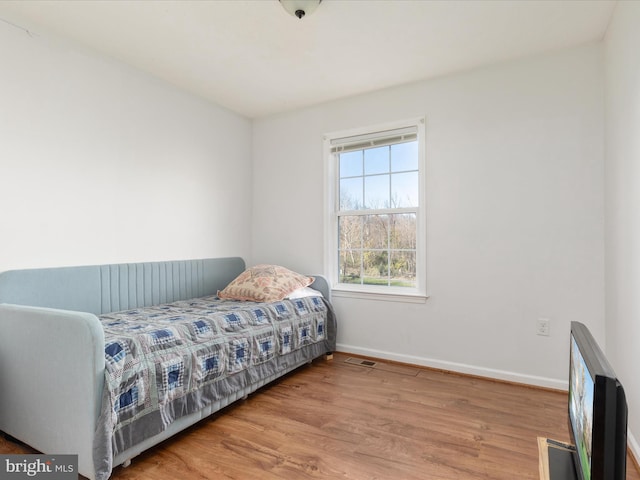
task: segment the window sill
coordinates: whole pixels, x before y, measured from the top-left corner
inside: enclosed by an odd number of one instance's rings
[[[332,298],[345,298],[360,299],[382,301],[413,303],[425,303],[430,296],[422,294],[392,293],[370,292],[341,289],[334,288],[331,291]]]

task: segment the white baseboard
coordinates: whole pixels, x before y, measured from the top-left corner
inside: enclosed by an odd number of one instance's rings
[[[471,375],[536,386],[564,391],[568,391],[568,380],[561,380],[522,374],[514,372],[499,370],[440,360],[372,349],[363,348],[344,344],[338,344],[336,349],[341,352],[349,353],[406,363]]]

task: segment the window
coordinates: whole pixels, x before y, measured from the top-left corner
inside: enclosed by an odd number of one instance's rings
[[[334,134],[325,136],[325,150],[328,161],[328,196],[330,209],[327,224],[327,247],[328,269],[334,291],[338,291],[406,295],[425,295],[425,267],[424,170],[424,119],[362,130]]]

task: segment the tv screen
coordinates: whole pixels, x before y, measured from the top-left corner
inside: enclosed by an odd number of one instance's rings
[[[606,358],[586,326],[578,322],[571,323],[570,351],[569,402],[569,428],[576,449],[574,461],[580,480],[624,480],[626,475],[626,445],[627,407],[624,391]]]
[[[570,420],[574,435],[574,440],[579,463],[584,479],[590,479],[592,450],[592,438],[594,383],[581,352],[572,335],[571,340],[571,380],[569,400]]]

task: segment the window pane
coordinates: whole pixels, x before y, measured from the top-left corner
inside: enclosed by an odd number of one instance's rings
[[[389,208],[389,175],[376,175],[374,176],[365,177],[365,195],[364,208],[372,209],[379,208]]]
[[[364,220],[364,247],[371,249],[388,249],[388,239],[389,219],[389,215],[368,215]]]
[[[340,182],[340,210],[353,210],[362,208],[363,202],[363,186],[362,177],[355,177],[357,178],[341,179]]]
[[[416,256],[415,252],[397,251],[391,251],[391,262],[390,283],[393,286],[408,287],[416,288]]]
[[[416,218],[416,214],[395,214],[390,216],[390,249],[407,249],[416,250],[416,229],[417,225]]]
[[[345,177],[360,176],[363,174],[363,155],[362,151],[356,151],[352,152],[343,153],[339,155],[340,161],[339,159],[340,177],[343,178]]]
[[[391,145],[391,168],[392,172],[406,171],[413,170],[418,170],[418,142],[416,141]]]
[[[347,251],[341,251],[339,258],[339,281],[342,283],[350,283],[361,284],[361,250],[349,250]]]
[[[389,172],[389,146],[375,148],[364,150],[364,171],[365,175],[369,175]]]
[[[339,219],[339,248],[343,251],[362,248],[362,228],[363,218],[359,216],[341,216]]]
[[[372,285],[388,285],[388,251],[365,250],[363,253],[363,284]]]
[[[406,173],[391,174],[391,191],[392,207],[395,208],[416,207],[419,205],[418,190],[418,172],[410,172]]]

